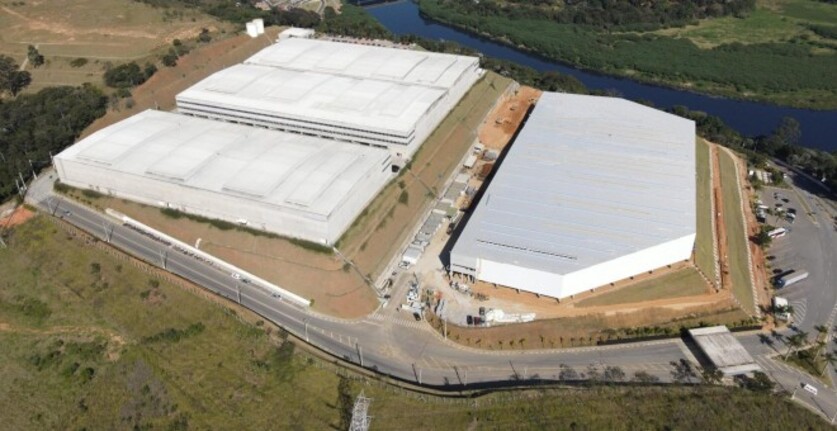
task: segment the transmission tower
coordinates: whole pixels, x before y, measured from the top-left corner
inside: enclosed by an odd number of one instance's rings
[[[368,409],[372,399],[365,397],[363,392],[361,392],[356,399],[352,413],[352,418],[349,431],[368,431],[371,420],[371,416],[368,415]]]

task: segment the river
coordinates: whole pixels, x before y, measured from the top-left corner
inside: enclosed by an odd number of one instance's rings
[[[583,71],[476,36],[421,17],[417,5],[410,0],[367,7],[367,10],[394,34],[413,34],[430,39],[453,41],[477,50],[488,56],[511,61],[542,71],[556,71],[576,77],[591,89],[615,90],[626,98],[636,100],[650,100],[656,107],[665,108],[680,104],[694,110],[699,110],[721,117],[726,123],[745,135],[752,136],[768,134],[777,126],[783,117],[789,116],[799,121],[802,133],[802,145],[829,151],[837,150],[837,110],[821,111],[794,108],[708,96],[685,91],[645,84],[628,79],[612,77]]]

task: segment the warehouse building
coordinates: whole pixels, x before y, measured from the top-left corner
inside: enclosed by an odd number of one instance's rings
[[[289,38],[266,48],[244,62],[216,73],[177,95],[176,99],[178,111],[190,115],[341,140],[389,149],[394,156],[409,158],[470,88],[482,75],[478,58],[462,56],[313,39]]]
[[[450,271],[488,282],[556,298],[566,297],[690,258],[693,249],[696,231],[695,126],[691,121],[622,99],[553,93],[544,93],[503,160],[453,248],[450,257]]]
[[[325,244],[333,244],[391,177],[391,155],[385,150],[323,139],[157,111],[148,110],[99,131],[73,145],[53,158],[61,183],[164,208],[170,208],[192,214],[236,223],[257,229]]]

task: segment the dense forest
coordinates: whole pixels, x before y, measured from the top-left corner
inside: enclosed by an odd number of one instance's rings
[[[475,16],[496,16],[514,19],[547,19],[556,23],[581,25],[622,30],[648,30],[689,23],[698,19],[731,15],[740,16],[754,8],[756,0],[683,0],[679,1],[661,0],[516,0],[483,0],[479,1],[467,0],[440,0],[441,7],[454,12]]]
[[[0,102],[0,201],[4,201],[18,192],[14,180],[21,175],[27,179],[31,179],[33,167],[36,170],[51,164],[50,153],[54,154],[72,143],[87,126],[105,113],[107,99],[101,91],[90,85],[79,87],[50,87],[33,94],[20,95],[14,99]]]

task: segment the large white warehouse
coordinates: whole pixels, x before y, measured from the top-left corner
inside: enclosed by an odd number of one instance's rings
[[[180,113],[300,133],[387,148],[396,156],[409,158],[482,74],[478,58],[446,54],[311,39],[291,38],[268,47],[244,62],[216,73],[179,94],[175,99]]]
[[[385,150],[311,137],[157,111],[148,110],[99,131],[73,145],[53,158],[60,180],[66,184],[161,207],[171,208],[198,215],[243,224],[254,228],[325,244],[333,244],[391,177],[391,155]]]
[[[451,251],[449,270],[488,282],[552,297],[562,298],[690,258],[693,248],[696,230],[695,125],[691,121],[619,98],[544,93],[511,147]]]

